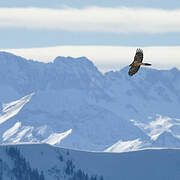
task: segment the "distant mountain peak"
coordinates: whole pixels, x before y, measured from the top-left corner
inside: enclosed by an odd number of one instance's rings
[[[0,57],[3,58],[3,57],[9,59],[7,60],[11,59],[15,59],[13,58],[20,59],[26,60],[26,59],[20,56],[18,56],[12,53],[4,51],[0,51]]]
[[[173,135],[171,132],[166,131],[162,133],[161,133],[157,139],[156,140],[155,142],[154,140],[153,146],[158,147],[180,147],[180,139]]]
[[[175,67],[174,67],[170,70],[173,71],[179,71],[179,69]]]
[[[62,56],[57,56],[54,60],[53,62],[55,63],[62,62],[86,62],[87,64],[87,62],[91,64],[93,64],[89,59],[84,56],[75,58],[76,57],[66,56],[68,57]]]
[[[9,55],[13,56],[17,56],[12,53],[4,51],[0,51],[0,55],[6,55],[10,56]]]
[[[92,77],[97,75],[98,73],[98,76],[102,76],[101,72],[98,69],[93,63],[92,61],[91,61],[87,58],[83,56],[84,57],[76,57],[78,58],[71,57],[67,56],[69,57],[57,56],[59,57],[56,57],[52,64],[52,67],[56,69],[62,70],[60,71],[71,73],[71,74],[74,73],[74,77],[75,76],[79,75],[78,76],[82,77],[82,79],[87,76]]]

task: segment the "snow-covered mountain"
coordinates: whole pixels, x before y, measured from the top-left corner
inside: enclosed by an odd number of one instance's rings
[[[126,112],[123,115],[128,118],[134,119],[143,122],[149,122],[149,117],[152,117],[158,114],[165,116],[174,117],[179,117],[180,90],[179,82],[180,80],[180,72],[178,69],[174,68],[170,70],[159,70],[147,68],[141,68],[139,72],[135,76],[131,77],[127,75],[128,67],[126,67],[118,72],[109,72],[105,74],[106,82],[106,89],[109,95],[114,98],[114,106],[109,106],[111,110],[117,113],[122,114],[122,112]]]
[[[169,132],[164,132],[158,136],[158,138],[154,141],[152,145],[155,147],[164,147],[179,148],[180,146],[180,139],[174,136]]]
[[[24,144],[20,145],[8,145],[0,146],[0,179],[12,180],[10,179],[19,180],[31,179],[36,180],[73,180],[114,180],[125,179],[130,180],[134,179],[143,180],[150,180],[154,179],[161,180],[166,180],[171,179],[176,180],[180,179],[179,167],[180,163],[180,149],[149,149],[134,152],[116,153],[108,153],[77,151],[55,147],[45,144]]]
[[[120,151],[125,150],[147,147],[147,144],[154,147],[155,142],[160,135],[167,131],[175,138],[177,138],[175,147],[179,147],[178,141],[180,137],[179,125],[180,87],[177,82],[180,82],[180,71],[176,68],[169,70],[159,70],[143,68],[133,77],[129,77],[127,73],[128,67],[116,72],[110,72],[103,74],[95,67],[91,61],[84,57],[77,58],[67,57],[58,57],[51,63],[43,63],[22,58],[6,52],[0,52],[0,101],[1,105],[0,128],[0,143],[7,143],[32,142],[44,142],[71,148],[91,150],[106,150],[114,145],[120,145]],[[169,143],[173,138],[164,138],[167,143],[160,143],[162,146]],[[162,124],[157,124],[160,122],[159,117],[162,117]],[[172,119],[172,121],[166,121],[167,118]]]

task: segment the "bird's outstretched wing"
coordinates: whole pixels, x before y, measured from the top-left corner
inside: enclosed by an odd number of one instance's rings
[[[128,72],[129,75],[132,76],[139,70],[140,66],[131,66],[131,67]]]
[[[143,60],[143,50],[139,48],[136,50],[135,58],[134,56],[134,61],[138,62],[142,62]]]

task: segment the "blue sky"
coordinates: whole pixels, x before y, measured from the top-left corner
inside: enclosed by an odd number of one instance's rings
[[[65,5],[73,7],[80,8],[87,6],[96,6],[113,7],[120,6],[139,7],[146,7],[172,9],[174,9],[180,7],[180,3],[179,0],[170,0],[172,1],[167,0],[161,1],[163,0],[143,0],[145,1],[139,0],[112,0],[114,1],[106,0],[88,0],[84,1],[80,0],[38,0],[30,0],[26,1],[22,0],[4,0],[6,1],[1,1],[0,4],[1,7],[29,7],[31,6],[45,8],[43,7],[54,8],[60,8],[64,6]]]
[[[30,0],[26,1],[22,0],[7,0],[5,1],[0,1],[0,37],[1,41],[0,45],[0,49],[15,52],[13,49],[24,49],[56,47],[66,46],[72,47],[66,55],[63,51],[58,55],[80,56],[81,54],[74,54],[73,51],[72,46],[79,47],[85,46],[89,47],[92,46],[96,47],[97,51],[101,52],[104,46],[127,47],[132,49],[130,53],[133,53],[137,47],[146,47],[147,53],[151,54],[152,48],[150,47],[170,47],[174,53],[171,53],[173,60],[166,62],[167,67],[176,66],[180,67],[180,64],[176,64],[179,58],[178,54],[180,43],[180,0],[164,0],[166,1],[158,0],[112,0],[89,0],[85,1],[79,0]],[[113,66],[119,67],[125,64],[125,62],[129,57],[122,62],[124,55],[119,58],[119,65],[117,63]],[[22,54],[28,58],[44,58],[34,54],[32,50],[32,54]],[[53,56],[51,52],[45,61],[52,60]],[[96,54],[92,52],[93,56],[87,53],[90,57],[95,59]],[[117,56],[121,56],[121,52],[117,51]],[[108,57],[114,62],[113,58],[109,55]],[[162,60],[164,56],[158,55]],[[158,68],[162,66],[155,64]],[[152,59],[155,61],[154,57],[149,57]],[[21,51],[17,51],[22,55]],[[82,55],[87,56],[83,52]]]

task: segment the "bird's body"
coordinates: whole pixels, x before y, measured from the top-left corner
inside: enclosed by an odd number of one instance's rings
[[[130,65],[129,64],[130,68],[128,72],[129,75],[131,76],[135,74],[139,69],[141,65],[147,66],[151,66],[152,65],[148,63],[144,63],[142,62],[143,60],[143,53],[142,49],[138,48],[136,51],[135,58],[134,56],[134,60]]]

